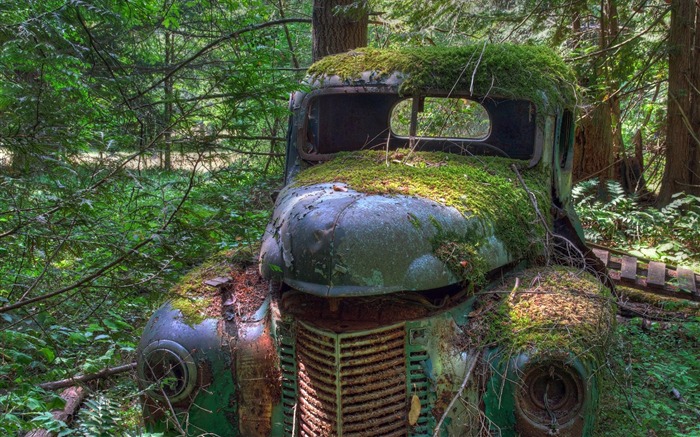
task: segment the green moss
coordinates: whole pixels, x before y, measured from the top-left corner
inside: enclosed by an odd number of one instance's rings
[[[342,80],[350,82],[359,80],[363,72],[373,72],[373,79],[383,79],[397,72],[405,77],[398,90],[403,94],[409,95],[422,90],[451,90],[455,87],[462,90],[472,90],[475,95],[494,95],[531,100],[542,109],[554,107],[574,107],[576,100],[575,76],[572,71],[551,49],[541,46],[506,44],[475,44],[462,47],[433,47],[405,48],[394,50],[367,48],[357,49],[348,53],[326,57],[311,66],[309,73],[313,79],[321,80],[329,76],[339,76]]]
[[[435,255],[448,266],[450,270],[473,286],[483,286],[486,282],[486,274],[488,271],[488,262],[478,251],[476,246],[472,243],[461,241],[452,237],[443,237],[438,240],[435,251]]]
[[[408,215],[408,219],[412,225],[415,229],[420,230],[422,226],[419,220],[414,214],[410,213]]]
[[[561,355],[572,354],[579,357],[591,355],[596,357],[603,353],[605,346],[609,341],[615,320],[611,296],[609,290],[589,274],[561,266],[532,268],[518,273],[505,282],[503,290],[505,295],[499,304],[486,313],[486,342],[500,345],[514,354],[526,351],[536,351],[542,355]],[[517,277],[519,280],[519,286],[512,292]]]
[[[387,159],[385,152],[367,151],[341,153],[328,162],[310,168],[300,173],[294,183],[298,186],[334,182],[347,184],[349,188],[368,194],[409,195],[430,199],[456,208],[467,218],[477,217],[487,226],[493,226],[495,235],[510,253],[520,255],[538,253],[538,245],[544,238],[544,229],[538,224],[533,207],[524,189],[520,186],[510,165],[515,164],[521,166],[524,162],[500,157],[472,157],[436,152],[420,152],[410,153],[406,150],[397,150]],[[536,193],[541,211],[548,211],[550,203],[549,173],[536,169],[521,171],[530,190]],[[455,247],[440,248],[443,244],[456,243],[466,243],[458,250],[467,250],[468,241],[461,241],[459,236],[443,235],[438,227],[439,236],[435,242],[436,251],[447,252]]]
[[[182,296],[176,297],[170,301],[172,307],[177,310],[182,314],[182,318],[185,323],[191,326],[198,325],[211,316],[211,308],[215,302],[215,298],[212,296],[201,295],[196,297]]]
[[[670,297],[657,294],[649,293],[629,287],[617,284],[616,289],[618,293],[626,297],[629,301],[638,303],[647,304],[664,311],[671,311],[693,316],[700,316],[700,303],[683,299]]]

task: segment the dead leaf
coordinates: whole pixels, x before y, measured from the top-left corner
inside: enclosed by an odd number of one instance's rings
[[[420,415],[421,409],[421,405],[420,400],[418,396],[414,394],[411,399],[411,406],[408,417],[409,425],[414,426],[417,422]]]
[[[336,191],[342,192],[346,192],[349,190],[346,187],[338,185],[333,185],[333,190]]]

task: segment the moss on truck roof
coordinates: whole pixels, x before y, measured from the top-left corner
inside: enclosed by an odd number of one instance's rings
[[[399,90],[400,94],[408,95],[427,90],[466,91],[478,96],[494,95],[533,101],[541,108],[562,107],[572,108],[576,102],[575,74],[551,49],[542,46],[509,44],[482,44],[459,47],[419,47],[392,49],[360,48],[347,53],[325,57],[310,67],[309,72],[312,79],[323,83],[324,78],[335,76],[348,83],[360,81],[364,72],[371,72],[372,80],[380,81],[396,73],[403,77]]]

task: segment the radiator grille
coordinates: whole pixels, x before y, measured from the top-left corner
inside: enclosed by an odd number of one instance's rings
[[[364,437],[378,436],[385,437],[407,436],[407,411],[405,337],[405,327],[401,325],[360,333],[340,334],[314,329],[299,322],[296,334],[296,349],[298,372],[298,413],[299,435],[311,437],[323,436]]]
[[[419,398],[421,405],[421,413],[415,426],[411,428],[409,437],[415,437],[431,435],[435,424],[433,416],[430,410],[432,405],[434,405],[434,390],[431,390],[432,384],[426,373],[425,364],[428,360],[428,352],[418,347],[413,347],[409,355],[408,374],[411,396],[415,395]]]
[[[280,364],[282,373],[281,390],[281,399],[284,415],[282,424],[285,436],[293,436],[295,432],[295,417],[297,394],[297,368],[295,358],[295,348],[293,338],[287,325],[278,325],[279,340],[280,338],[279,348]]]

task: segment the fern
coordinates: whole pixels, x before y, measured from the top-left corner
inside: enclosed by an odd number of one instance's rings
[[[603,199],[599,196],[599,184],[597,180],[588,180],[578,184],[573,188],[572,193],[578,215],[584,228],[584,234],[587,240],[611,245],[644,257],[658,259],[671,262],[700,263],[700,248],[697,244],[700,239],[700,197],[680,193],[675,195],[672,202],[661,210],[640,205],[636,196],[626,194],[620,184],[615,181],[606,181],[607,197]]]
[[[78,425],[77,429],[78,433],[87,436],[103,437],[119,435],[122,429],[119,424],[120,420],[120,406],[108,397],[99,395],[92,399],[85,400],[78,417]]]

